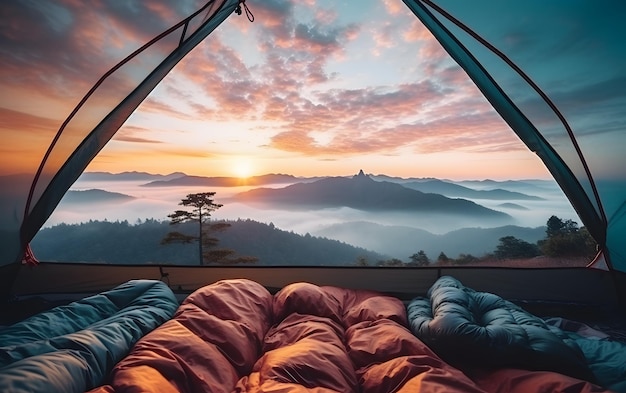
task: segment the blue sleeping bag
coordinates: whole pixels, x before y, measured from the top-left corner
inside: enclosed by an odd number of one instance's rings
[[[512,367],[533,370],[548,370],[592,381],[594,377],[587,365],[583,353],[573,340],[556,328],[549,326],[541,319],[525,311],[518,306],[493,294],[478,292],[464,286],[453,277],[445,276],[437,280],[430,289],[427,298],[415,298],[408,306],[408,315],[410,327],[414,334],[450,363],[463,366],[479,365],[497,367]]]
[[[39,314],[11,326],[0,328],[0,392],[83,392],[102,384],[106,376],[117,362],[123,358],[140,338],[172,317],[179,304],[173,293],[163,282],[152,280],[132,280],[108,291]]]
[[[465,286],[453,277],[445,276],[438,279],[429,290],[427,296],[413,299],[407,307],[409,325],[413,333],[450,364],[463,368],[481,367],[502,368],[514,368],[552,371],[593,382],[617,392],[626,392],[626,345],[620,342],[605,340],[592,340],[561,329],[526,311],[517,305],[494,294],[476,291]]]

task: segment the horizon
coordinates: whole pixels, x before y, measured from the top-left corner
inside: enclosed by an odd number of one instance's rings
[[[495,182],[518,181],[544,181],[557,183],[555,179],[551,177],[547,178],[503,178],[499,179],[495,178],[465,178],[459,179],[447,178],[443,178],[432,176],[422,176],[418,177],[414,176],[407,177],[401,176],[396,176],[385,173],[375,173],[360,169],[356,173],[339,175],[326,175],[320,174],[309,176],[304,176],[283,172],[273,172],[261,173],[248,176],[228,175],[203,175],[179,171],[167,172],[163,173],[135,170],[126,170],[118,172],[89,170],[88,169],[82,174],[93,174],[98,173],[114,175],[133,174],[144,174],[152,176],[163,176],[165,177],[177,174],[183,176],[204,177],[211,178],[213,177],[218,178],[246,179],[271,175],[278,175],[291,176],[304,179],[319,177],[350,177],[358,175],[359,171],[363,171],[366,176],[383,176],[405,180],[412,179],[432,179],[455,182],[470,181],[480,182],[489,181]],[[81,180],[79,176],[78,182]]]

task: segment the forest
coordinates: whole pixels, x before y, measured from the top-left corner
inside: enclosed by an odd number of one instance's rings
[[[306,266],[403,266],[462,265],[475,264],[485,260],[499,260],[531,258],[543,255],[551,257],[584,257],[590,260],[595,253],[595,243],[584,227],[580,228],[574,222],[553,216],[547,221],[546,238],[534,244],[509,236],[501,237],[495,251],[487,255],[475,256],[467,253],[449,257],[442,252],[438,255],[428,256],[421,249],[401,260],[383,255],[338,241],[307,234],[303,235],[278,229],[271,223],[267,224],[248,219],[222,221],[225,227],[213,235],[218,239],[217,247],[234,251],[236,256],[249,257],[247,263],[263,266],[273,265]],[[198,265],[198,244],[161,244],[173,228],[169,221],[146,219],[131,224],[127,221],[90,221],[78,224],[62,224],[42,229],[30,245],[40,260],[50,262],[105,263],[114,264],[151,264]],[[177,225],[176,229],[186,233],[193,233],[197,224],[189,222]]]
[[[160,244],[172,229],[168,221],[148,219],[131,224],[127,221],[90,221],[79,224],[64,224],[42,229],[33,241],[31,245],[38,258],[43,261],[104,263],[117,264],[157,264],[198,265],[198,247],[194,244]],[[293,265],[297,266],[326,265],[351,265],[360,257],[373,261],[385,259],[385,256],[334,240],[280,230],[272,224],[266,224],[247,219],[224,222],[230,225],[215,235],[219,240],[218,247],[234,250],[237,255],[255,257],[257,265]],[[195,223],[182,223],[175,229],[192,234],[195,228]]]

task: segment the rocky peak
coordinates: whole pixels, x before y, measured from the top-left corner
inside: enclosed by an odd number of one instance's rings
[[[353,176],[353,179],[356,180],[371,180],[371,178],[363,172],[362,168],[357,175]]]

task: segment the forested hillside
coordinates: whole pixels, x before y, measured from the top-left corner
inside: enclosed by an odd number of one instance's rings
[[[255,263],[259,265],[320,266],[345,265],[372,266],[423,266],[433,263],[465,264],[493,260],[500,261],[509,259],[530,258],[541,255],[552,257],[582,258],[589,262],[595,256],[596,244],[584,227],[579,228],[575,222],[551,216],[546,227],[526,228],[511,226],[495,228],[466,228],[438,236],[415,228],[384,226],[363,222],[356,222],[332,226],[314,236],[297,234],[276,228],[272,223],[266,224],[251,220],[212,221],[205,228],[209,237],[217,239],[217,243],[208,242],[208,249],[220,254],[233,256],[231,260],[219,259],[204,263]],[[131,225],[128,221],[91,221],[79,224],[62,224],[41,230],[31,244],[36,256],[42,261],[106,263],[117,264],[156,264],[197,265],[199,261],[198,242],[186,239],[187,243],[161,244],[168,233],[176,231],[197,237],[198,223],[190,222],[173,226],[167,221],[148,219]],[[210,230],[211,226],[222,230]]]
[[[118,264],[198,264],[198,244],[159,244],[167,233],[175,229],[181,232],[192,233],[196,227],[192,224],[182,224],[175,228],[165,222],[149,219],[132,225],[127,222],[90,221],[82,224],[62,224],[41,230],[31,244],[38,258],[43,261],[76,262],[94,262]],[[250,220],[227,221],[231,226],[223,231],[212,235],[220,239],[218,247],[232,249],[239,255],[257,257],[259,265],[346,265],[355,264],[357,260],[364,258],[373,263],[386,257],[373,252],[337,241],[324,238],[284,231],[269,225]]]
[[[501,237],[512,236],[534,244],[545,237],[545,227],[529,228],[513,226],[512,225],[493,228],[466,228],[442,234],[435,234],[420,229],[402,226],[386,226],[368,222],[347,222],[329,226],[316,232],[315,235],[337,239],[361,247],[366,246],[381,253],[403,260],[417,251],[422,250],[432,259],[436,258],[442,251],[450,257],[456,257],[461,254],[470,254],[480,257],[495,250]]]

